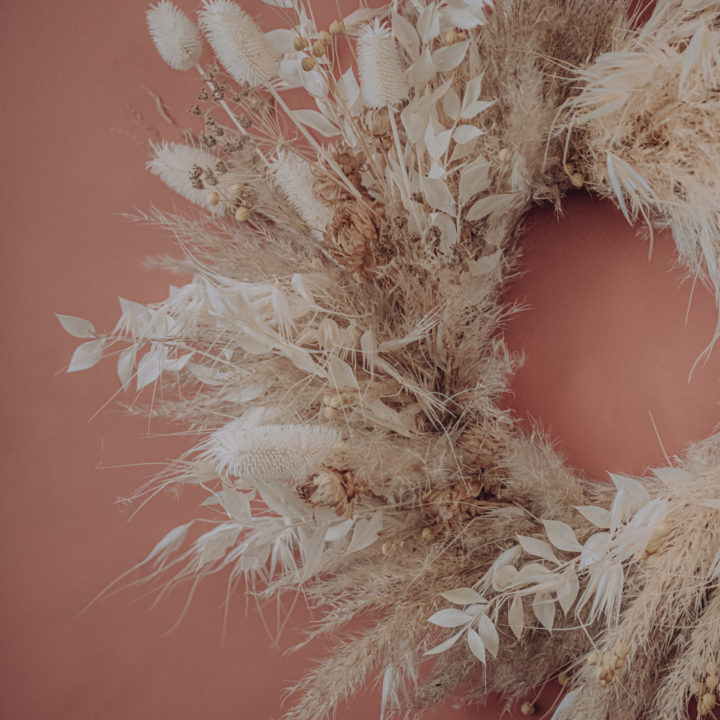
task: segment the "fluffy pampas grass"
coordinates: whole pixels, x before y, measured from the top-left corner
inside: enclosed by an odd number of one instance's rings
[[[202,49],[202,41],[198,29],[188,17],[172,3],[167,0],[162,0],[158,4],[149,8],[146,14],[147,25],[152,39],[160,55],[166,63],[176,70],[189,70],[198,63]]]
[[[241,83],[247,83],[253,87],[267,85],[279,73],[280,57],[262,31],[247,13],[237,4],[228,0],[207,0],[199,14],[201,26],[219,60],[234,79]]]

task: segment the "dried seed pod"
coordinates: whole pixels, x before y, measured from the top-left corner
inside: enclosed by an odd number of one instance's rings
[[[313,44],[311,52],[314,57],[319,58],[323,57],[326,53],[327,49],[326,50],[326,46],[323,42],[319,41]]]
[[[229,186],[229,191],[232,195],[236,197],[240,196],[243,192],[245,188],[244,183],[240,182],[236,182]]]
[[[308,72],[314,69],[316,65],[316,61],[314,57],[310,56],[305,56],[301,62],[301,66],[304,71]]]
[[[582,188],[585,183],[585,179],[582,173],[577,172],[570,175],[570,180],[572,185],[577,188]]]
[[[235,218],[240,222],[244,222],[248,220],[250,216],[250,211],[247,206],[241,205],[236,209],[235,214]]]
[[[340,21],[336,20],[331,23],[329,28],[329,32],[331,36],[337,36],[345,33],[345,29],[344,24]]]
[[[331,43],[332,39],[331,35],[328,31],[323,30],[319,34],[318,38],[320,42],[326,45]]]
[[[296,51],[300,52],[308,47],[308,41],[304,37],[300,36],[296,36],[293,40],[293,47]]]
[[[534,704],[530,702],[524,702],[520,709],[522,715],[526,716],[530,716],[536,714],[536,708]]]

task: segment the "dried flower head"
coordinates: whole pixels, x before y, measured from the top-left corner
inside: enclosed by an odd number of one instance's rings
[[[408,98],[409,87],[403,71],[398,51],[390,30],[376,19],[375,24],[363,26],[358,37],[358,65],[364,102],[369,107],[377,108],[393,105]]]
[[[199,14],[201,26],[209,42],[221,63],[235,80],[255,86],[266,85],[278,74],[280,58],[265,35],[250,16],[235,3],[225,0],[207,0]]]
[[[199,31],[189,17],[168,0],[162,0],[158,4],[149,8],[146,13],[147,25],[153,41],[162,59],[175,70],[189,70],[198,62],[202,49],[202,41]]]
[[[207,456],[216,466],[219,471],[244,480],[279,481],[294,479],[304,480],[324,462],[328,459],[341,436],[336,430],[322,425],[269,425],[247,429],[241,421],[236,420],[211,435],[207,444]]]

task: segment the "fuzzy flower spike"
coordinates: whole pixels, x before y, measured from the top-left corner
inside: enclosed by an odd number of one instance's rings
[[[395,105],[408,97],[409,87],[404,74],[396,45],[389,28],[383,25],[376,19],[374,25],[364,25],[358,39],[358,61],[363,99],[367,107],[378,108]]]
[[[202,40],[198,29],[186,14],[180,10],[168,0],[163,0],[156,5],[149,8],[146,13],[147,25],[153,41],[162,59],[174,69],[186,71],[192,68],[198,63],[202,49]]]
[[[208,40],[219,60],[233,78],[240,83],[247,83],[254,87],[266,85],[279,73],[280,58],[265,35],[249,15],[236,4],[227,0],[206,0],[203,9],[199,12],[200,24]]]

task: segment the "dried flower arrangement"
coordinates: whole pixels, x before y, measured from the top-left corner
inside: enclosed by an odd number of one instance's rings
[[[713,436],[646,478],[611,476],[611,483],[588,483],[565,467],[542,437],[523,435],[497,400],[508,387],[515,363],[496,330],[507,314],[499,295],[517,257],[515,242],[523,215],[536,202],[560,205],[567,188],[583,186],[616,202],[630,222],[642,217],[649,228],[671,227],[682,263],[720,294],[720,5],[709,0],[660,0],[642,24],[625,0],[413,0],[355,12],[320,29],[304,0],[266,0],[286,15],[290,27],[264,33],[244,10],[228,0],[205,0],[196,24],[166,0],[148,10],[148,28],[162,58],[176,70],[198,69],[206,86],[200,100],[224,113],[226,123],[206,113],[206,131],[195,143],[155,145],[149,170],[203,210],[191,217],[153,212],[144,219],[168,227],[185,252],[168,266],[195,275],[156,306],[122,301],[122,316],[112,333],[98,333],[86,319],[59,316],[68,333],[81,339],[68,370],[83,370],[114,354],[122,388],[162,383],[163,393],[147,412],[179,421],[203,439],[142,492],[190,484],[204,489],[215,518],[202,515],[164,536],[143,562],[148,583],[172,572],[173,581],[223,571],[268,595],[299,587],[323,615],[315,634],[335,633],[362,612],[374,618],[373,626],[339,643],[333,656],[309,673],[288,719],[324,718],[372,672],[383,676],[383,714],[412,715],[461,689],[468,701],[499,691],[511,704],[548,679],[559,678],[568,689],[552,717],[590,720],[689,717],[688,704],[695,697],[698,717],[708,716],[720,697],[720,442]],[[282,92],[302,86],[317,109],[290,109]],[[201,67],[202,31],[220,65]],[[339,67],[343,47],[355,54],[357,70]]]

